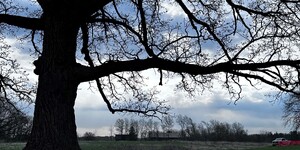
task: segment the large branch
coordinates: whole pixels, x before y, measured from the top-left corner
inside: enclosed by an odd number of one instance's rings
[[[42,20],[43,19],[35,18],[31,18],[27,17],[19,16],[4,14],[0,14],[0,24],[3,23],[4,23],[15,26],[22,28],[36,30],[43,30],[44,28],[44,24]]]
[[[65,13],[68,13],[74,12],[78,14],[76,15],[81,15],[81,17],[88,17],[94,13],[95,13],[114,0],[71,0],[73,1],[67,0],[37,0],[37,1],[40,5],[45,13],[49,11],[53,13],[54,12],[64,11],[68,9],[69,10]]]
[[[233,64],[229,62],[220,63],[213,66],[202,66],[194,64],[189,64],[181,62],[157,58],[149,58],[147,59],[139,60],[119,61],[110,61],[100,66],[94,68],[82,66],[78,69],[76,73],[80,79],[81,82],[94,80],[96,78],[100,78],[114,73],[130,71],[141,71],[146,70],[152,68],[157,68],[177,73],[187,73],[193,75],[204,75],[217,73],[222,72],[229,72],[241,70],[249,70],[254,71],[258,69],[265,68],[269,68],[275,66],[288,66],[296,68],[299,68],[300,60],[283,60],[273,61],[262,63],[237,64]]]

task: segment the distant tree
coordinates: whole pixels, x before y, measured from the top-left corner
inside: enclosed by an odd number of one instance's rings
[[[201,121],[203,122],[199,123],[195,131],[194,139],[206,140],[219,141],[243,141],[247,140],[247,132],[244,128],[244,126],[240,123],[236,122],[232,124],[230,124],[226,122],[222,122],[215,120],[210,120],[209,122]],[[194,128],[196,127],[191,126]]]
[[[128,133],[129,137],[129,140],[137,140],[137,132],[135,131],[137,131],[133,125],[130,125],[129,134]]]
[[[207,141],[211,139],[211,133],[213,132],[212,130],[212,126],[208,123],[210,122],[201,121],[203,122],[199,123],[198,128],[200,131],[201,135],[202,135],[204,140]]]
[[[217,120],[211,120],[209,121],[210,127],[210,140],[217,141],[221,140],[223,138],[223,134],[225,134],[221,124],[222,123]]]
[[[3,101],[0,101],[0,139],[5,140],[25,141],[29,137],[32,126],[32,117],[29,116],[14,106],[7,103],[3,103]]]
[[[130,127],[130,123],[129,119],[126,118],[122,120],[124,120],[124,134],[129,134]]]
[[[168,115],[167,116],[163,116],[161,122],[161,127],[164,132],[170,132],[172,129],[174,125],[174,121],[172,116]]]
[[[183,137],[186,137],[185,129],[187,125],[187,121],[185,120],[187,120],[187,116],[184,116],[180,114],[176,117],[176,121],[179,126],[180,126],[181,136],[181,137],[185,138]]]
[[[139,133],[141,138],[143,139],[147,137],[147,134],[146,123],[145,119],[140,119],[138,123],[139,123]]]
[[[17,110],[14,108],[9,109],[11,110],[0,108],[0,140],[20,141],[26,141],[30,135],[31,127],[32,129],[32,117],[19,110]]]
[[[293,140],[300,140],[300,133],[296,131],[290,131],[290,138],[288,139]],[[284,137],[282,136],[281,136],[280,137]],[[280,136],[276,136],[278,137]]]
[[[114,131],[114,126],[112,125],[109,127],[110,137],[111,137],[115,136],[113,135]]]
[[[259,131],[260,139],[261,137],[260,141],[265,142],[269,142],[273,140],[275,140],[273,139],[278,137],[275,137],[273,133],[271,131],[263,130],[261,131]]]
[[[97,139],[96,138],[95,133],[89,132],[85,132],[83,136],[82,137],[83,139],[89,141]]]
[[[159,131],[159,122],[155,121],[153,123],[153,131],[156,131],[154,132]]]
[[[292,130],[296,130],[297,131],[300,127],[300,95],[296,94],[290,94],[284,102],[284,107],[283,109],[284,113],[282,117],[284,121],[286,127],[287,126],[291,126]]]
[[[149,119],[146,121],[144,121],[145,127],[143,135],[145,137],[154,136],[158,134],[159,130],[160,123],[156,121],[153,120],[153,119]]]
[[[148,137],[150,132],[152,132],[150,133],[154,132],[154,127],[155,121],[154,123],[153,119],[149,118],[151,119],[146,120],[148,121],[143,120],[144,128],[143,133],[142,134],[144,138]]]
[[[231,127],[232,140],[235,141],[245,141],[248,133],[247,134],[247,130],[245,130],[243,125],[240,123],[236,122],[232,124]]]
[[[139,130],[140,126],[138,121],[133,119],[131,119],[130,122],[130,127],[133,127],[135,134],[138,135],[139,134]]]
[[[80,149],[77,139],[74,109],[78,86],[83,82],[95,80],[99,93],[110,112],[133,112],[151,116],[168,113],[169,109],[164,100],[157,100],[157,89],[149,90],[144,90],[145,83],[142,71],[154,69],[158,75],[157,84],[163,85],[165,78],[176,77],[180,78],[177,88],[185,91],[191,95],[197,94],[207,88],[212,88],[214,81],[222,82],[225,89],[234,100],[238,100],[241,96],[245,82],[252,86],[262,83],[275,88],[279,91],[296,93],[295,89],[299,86],[299,42],[300,2],[296,0],[199,0],[131,0],[127,1],[111,0],[25,0],[21,2],[13,0],[0,0],[0,43],[6,38],[24,37],[17,42],[31,41],[33,51],[27,54],[34,54],[40,58],[34,62],[36,75],[39,75],[32,132],[24,150],[39,149],[69,149],[76,150]],[[10,84],[4,88],[9,89],[16,84]],[[1,88],[5,85],[0,76]],[[33,6],[35,10],[28,12]]]
[[[188,136],[190,140],[199,140],[200,138],[200,132],[197,127],[197,124],[189,117],[187,117],[186,120],[186,130],[185,128],[186,133]]]
[[[117,119],[115,123],[115,128],[117,132],[120,132],[118,133],[122,135],[124,133],[125,125],[124,120],[122,119]]]
[[[153,123],[153,128],[152,133],[155,133],[153,134],[158,135],[159,131],[159,122],[155,121]]]
[[[197,124],[192,120],[193,119],[185,115],[184,116],[182,115],[178,115],[176,119],[177,124],[180,126],[181,137],[183,138],[188,137],[190,139],[199,139],[200,135],[200,131],[197,128]]]
[[[129,131],[129,135],[136,135],[136,131],[134,127],[134,126],[131,125]]]

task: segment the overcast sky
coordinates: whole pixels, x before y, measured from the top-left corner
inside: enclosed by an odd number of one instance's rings
[[[283,132],[289,132],[289,128],[284,128],[282,118],[282,104],[279,100],[274,102],[274,99],[265,95],[274,92],[270,86],[262,85],[258,85],[257,88],[253,88],[242,83],[243,87],[242,99],[235,103],[231,100],[225,89],[217,82],[213,84],[213,88],[204,92],[193,98],[188,97],[185,93],[179,92],[175,90],[175,85],[178,81],[178,79],[171,79],[164,81],[163,86],[158,86],[159,77],[152,69],[142,72],[150,78],[145,81],[149,87],[156,85],[161,92],[159,98],[167,100],[172,108],[173,109],[169,112],[174,115],[182,114],[191,117],[195,123],[199,123],[202,121],[216,120],[231,123],[237,122],[242,123],[249,134],[258,133],[262,131]],[[79,86],[75,107],[76,121],[79,135],[82,135],[85,131],[94,132],[98,135],[109,135],[109,129],[115,122],[119,118],[128,118],[135,117],[131,115],[115,114],[111,114],[108,110],[99,93],[95,90],[91,91],[89,88],[89,84],[84,83]],[[30,79],[33,81],[37,81],[37,76],[33,74],[33,69],[34,67],[32,63],[34,59],[30,56],[27,50],[13,49],[13,57],[17,58],[18,62],[30,73]],[[175,11],[177,8],[172,8],[168,15],[173,16],[183,16],[182,11]],[[6,39],[12,45],[19,45],[12,39]],[[165,7],[174,7],[167,5]]]
[[[172,108],[169,114],[176,115],[181,114],[186,115],[192,118],[194,122],[199,123],[202,121],[218,120],[219,121],[231,123],[238,122],[244,125],[249,134],[256,133],[260,133],[261,131],[282,132],[289,132],[289,128],[284,128],[282,118],[281,120],[282,112],[282,104],[280,101],[276,101],[271,97],[265,95],[272,92],[270,88],[266,86],[265,89],[256,89],[244,86],[244,93],[241,95],[244,97],[235,103],[231,100],[225,90],[220,89],[220,85],[214,85],[215,88],[210,91],[205,91],[203,94],[191,99],[186,94],[172,90],[176,88],[171,81],[158,88],[160,88],[161,92],[159,97],[168,101]],[[116,119],[121,118],[135,118],[134,115],[130,115],[116,114],[112,115],[107,109],[99,94],[96,92],[91,92],[87,90],[89,86],[88,84],[82,84],[79,89],[75,106],[76,112],[76,117],[78,132],[82,134],[86,131],[96,132],[99,135],[109,135],[109,127],[114,125]],[[159,77],[154,81],[155,75],[154,77],[149,79],[149,84],[158,82]],[[151,71],[145,71],[152,77]]]

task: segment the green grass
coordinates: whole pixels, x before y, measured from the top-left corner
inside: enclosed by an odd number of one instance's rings
[[[25,143],[0,143],[0,150],[21,150],[25,145]]]
[[[81,141],[80,144],[82,150],[121,150],[119,149],[126,150],[188,150],[186,147],[178,142],[174,142],[168,141],[170,142],[162,141],[94,141],[96,142]]]
[[[283,146],[279,147],[275,146],[277,147],[271,146],[267,146],[269,147],[260,148],[252,149],[255,150],[300,150],[300,146]]]
[[[252,143],[242,142],[244,143],[236,142],[203,142],[197,141],[193,142],[189,141],[80,141],[80,145],[83,150],[300,150],[300,146],[294,146],[278,147],[270,146],[270,143]],[[0,143],[0,150],[21,150],[25,145],[25,143]]]

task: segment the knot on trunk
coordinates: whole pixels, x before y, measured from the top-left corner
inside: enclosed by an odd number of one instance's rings
[[[38,58],[38,59],[33,62],[33,64],[34,64],[36,68],[34,69],[34,73],[37,75],[39,75],[41,71],[41,57]]]

